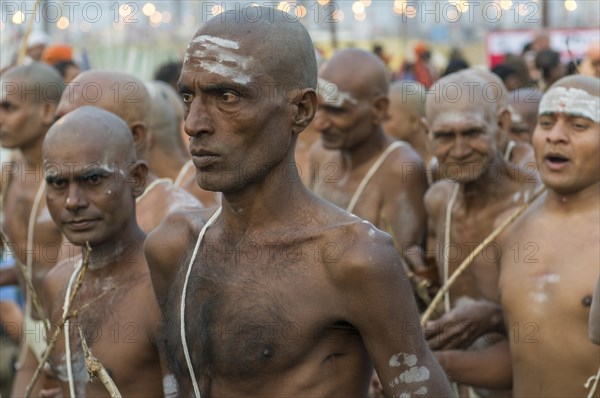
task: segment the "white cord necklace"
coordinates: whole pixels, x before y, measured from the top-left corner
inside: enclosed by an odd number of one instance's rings
[[[201,398],[200,391],[192,364],[187,343],[185,327],[185,318],[186,296],[187,287],[193,264],[206,231],[216,220],[221,213],[222,207],[219,207],[214,214],[204,226],[200,232],[188,266],[182,290],[180,309],[180,332],[183,349],[186,362],[190,375],[196,398]]]

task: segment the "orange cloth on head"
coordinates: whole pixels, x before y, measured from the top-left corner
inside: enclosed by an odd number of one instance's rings
[[[51,45],[46,48],[42,56],[42,61],[48,64],[53,65],[59,62],[64,61],[68,61],[72,60],[73,56],[73,50],[70,46],[61,44],[54,44],[56,45]]]

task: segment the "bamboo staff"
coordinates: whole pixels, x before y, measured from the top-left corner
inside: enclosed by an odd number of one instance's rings
[[[444,285],[438,292],[421,318],[421,325],[424,326],[430,319],[433,313],[443,298],[445,294],[457,279],[483,250],[486,246],[496,238],[511,224],[543,193],[547,190],[544,187],[534,194],[532,198],[518,209],[498,227],[480,244],[469,255],[458,267],[456,270]]]
[[[91,379],[98,377],[102,382],[109,393],[111,398],[122,398],[122,396],[114,382],[100,361],[92,355],[87,344],[83,334],[83,330],[81,324],[78,325],[82,347],[84,354],[86,368]]]
[[[83,282],[89,263],[89,257],[92,249],[87,241],[86,243],[87,250],[83,261],[81,270],[77,278],[76,284],[68,300],[65,313],[57,327],[49,342],[45,352],[38,365],[31,380],[26,389],[25,396],[26,398],[30,397],[34,386],[41,374],[42,369],[51,354],[63,328],[66,321],[73,316],[71,309],[75,298]]]

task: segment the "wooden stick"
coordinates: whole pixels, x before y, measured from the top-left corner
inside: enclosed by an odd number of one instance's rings
[[[37,11],[42,0],[36,0],[34,7],[33,16],[30,20],[24,35],[23,37],[23,41],[18,53],[17,65],[22,65],[25,59],[27,48],[27,42],[33,27],[33,23],[37,16]]]
[[[484,241],[480,243],[458,267],[441,289],[440,289],[423,315],[421,319],[421,325],[423,326],[428,322],[436,308],[443,298],[445,293],[446,293],[457,279],[468,267],[490,242],[494,240],[499,235],[523,213],[540,195],[546,191],[545,187],[534,194],[532,198],[518,209],[489,235]]]
[[[111,398],[122,398],[122,396],[114,382],[100,361],[92,355],[86,342],[81,324],[79,324],[78,327],[85,360],[85,365],[91,380],[95,377],[98,377],[102,382],[109,393]]]
[[[40,303],[36,292],[33,286],[32,278],[27,269],[25,265],[23,264],[15,257],[15,263],[20,271],[25,281],[28,293],[31,298],[33,305],[38,313],[39,316],[43,322],[43,326],[47,337],[50,333],[48,324],[48,320],[42,307]],[[7,238],[3,231],[0,230],[0,235],[2,235],[2,239],[4,246],[4,250],[7,254],[9,251],[7,244]]]
[[[30,397],[34,386],[41,374],[42,369],[51,354],[64,326],[65,322],[71,317],[70,311],[74,300],[82,283],[89,264],[89,258],[91,250],[92,250],[88,242],[85,243],[87,248],[85,257],[82,264],[82,267],[77,279],[76,284],[71,294],[67,303],[67,309],[50,340],[45,352],[38,365],[31,380],[26,389],[25,396],[26,398]]]

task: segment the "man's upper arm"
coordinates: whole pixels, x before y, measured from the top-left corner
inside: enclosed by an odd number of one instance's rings
[[[424,163],[414,154],[401,152],[394,160],[390,167],[390,176],[392,180],[386,185],[384,205],[382,217],[385,217],[384,223],[390,224],[396,243],[402,246],[402,250],[407,245],[419,245],[423,243],[426,231],[426,214],[423,200],[427,187],[427,183]]]
[[[190,238],[190,229],[182,213],[172,213],[162,223],[149,233],[144,243],[144,252],[149,268],[155,295],[159,304],[165,299],[170,285],[187,253],[187,244]]]
[[[400,396],[403,392],[422,394],[430,396],[451,396],[446,377],[433,355],[425,343],[416,307],[407,277],[391,241],[377,231],[374,241],[367,247],[364,243],[354,242],[340,263],[343,265],[338,281],[343,300],[347,305],[348,321],[356,327],[359,331],[382,383],[387,396]],[[364,225],[357,227],[358,236],[365,236],[369,232],[359,230],[368,227]]]

